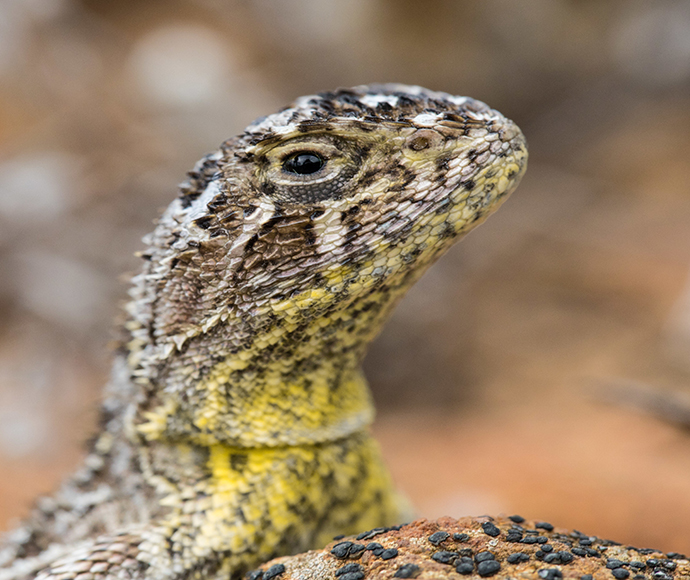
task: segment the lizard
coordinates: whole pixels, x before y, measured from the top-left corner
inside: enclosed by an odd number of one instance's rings
[[[302,97],[281,111],[257,120],[198,162],[144,244],[142,271],[133,278],[122,343],[115,356],[100,415],[100,427],[81,466],[54,495],[40,498],[26,520],[0,542],[0,580],[74,580],[236,578],[268,559],[324,545],[333,535],[398,524],[405,518],[404,502],[397,494],[369,430],[375,409],[360,364],[366,349],[401,296],[442,253],[497,209],[517,186],[527,166],[526,140],[516,124],[478,100],[406,85],[388,84],[355,87]]]

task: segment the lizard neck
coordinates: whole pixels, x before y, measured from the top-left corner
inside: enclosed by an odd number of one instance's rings
[[[130,363],[140,361],[133,374],[142,387],[132,422],[133,432],[146,440],[179,441],[205,446],[220,444],[239,447],[283,446],[311,444],[336,440],[363,429],[373,421],[374,410],[368,386],[359,366],[367,345],[377,333],[398,295],[409,285],[410,280],[400,280],[398,284],[370,290],[364,297],[358,288],[319,288],[256,310],[253,315],[224,321],[182,341],[170,336],[150,343],[130,357]],[[318,294],[318,307],[310,308],[314,293]],[[356,300],[347,298],[347,293],[356,293]],[[243,337],[239,346],[233,339]]]

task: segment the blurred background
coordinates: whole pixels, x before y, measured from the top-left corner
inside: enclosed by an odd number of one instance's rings
[[[83,440],[94,431],[95,405],[108,374],[112,324],[126,295],[127,275],[139,268],[133,253],[194,162],[256,117],[271,112],[302,94],[369,82],[399,81],[482,99],[519,123],[530,143],[530,167],[521,187],[503,209],[442,259],[410,293],[372,349],[365,364],[380,411],[375,429],[396,479],[423,516],[517,513],[628,543],[690,552],[690,437],[685,410],[690,408],[690,67],[690,3],[684,0],[482,0],[25,0],[0,0],[0,528],[25,513],[36,493],[48,491],[80,461]]]

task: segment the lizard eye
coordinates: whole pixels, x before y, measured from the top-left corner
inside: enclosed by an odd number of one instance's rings
[[[323,168],[326,163],[325,159],[320,155],[311,151],[302,151],[290,155],[282,164],[283,171],[300,175],[310,175],[316,173]]]

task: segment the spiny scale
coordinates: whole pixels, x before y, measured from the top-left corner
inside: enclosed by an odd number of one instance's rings
[[[402,85],[363,86],[299,99],[291,107],[259,120],[199,162],[148,238],[143,272],[134,278],[126,332],[130,335],[116,358],[102,413],[101,429],[81,469],[53,496],[40,499],[24,525],[8,535],[0,548],[0,579],[85,580],[237,577],[269,558],[324,545],[333,536],[402,522],[404,511],[367,429],[374,412],[359,362],[398,298],[454,241],[481,222],[513,191],[525,170],[527,154],[523,136],[513,123],[479,101]]]

